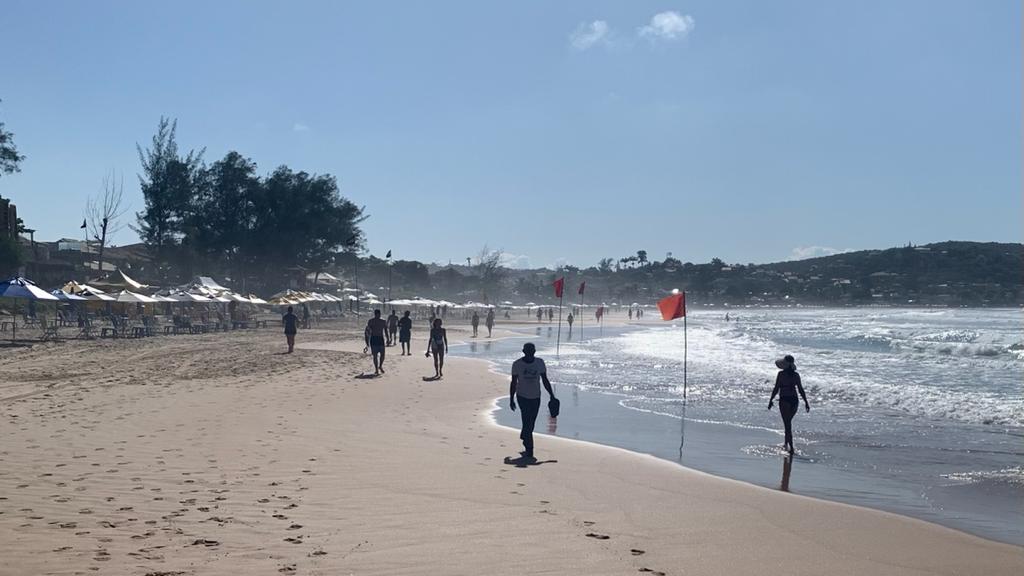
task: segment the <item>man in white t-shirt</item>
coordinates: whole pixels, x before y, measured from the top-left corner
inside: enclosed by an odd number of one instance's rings
[[[513,363],[510,390],[510,408],[515,412],[517,397],[519,404],[522,421],[522,430],[520,436],[524,446],[523,458],[533,459],[533,431],[541,403],[541,382],[551,398],[555,398],[546,371],[546,366],[542,359],[535,357],[536,349],[534,343],[527,343],[522,347],[524,356]]]

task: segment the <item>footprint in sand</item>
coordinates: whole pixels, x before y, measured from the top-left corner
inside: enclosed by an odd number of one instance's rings
[[[606,540],[610,539],[610,536],[591,532],[586,534],[586,537],[593,538],[599,540]]]
[[[645,551],[640,549],[631,549],[630,551],[632,555],[637,556],[639,556],[645,554]]]
[[[666,576],[665,572],[657,571],[653,570],[645,567],[646,568],[640,568],[639,571],[640,572],[650,573],[655,576]]]

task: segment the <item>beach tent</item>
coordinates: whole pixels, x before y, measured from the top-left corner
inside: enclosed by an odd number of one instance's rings
[[[265,300],[253,294],[249,294],[248,297],[249,301],[253,304],[267,304],[269,303]]]
[[[31,281],[21,277],[15,277],[0,283],[0,298],[7,298],[33,300],[58,301],[58,298],[38,287]],[[12,342],[16,337],[17,319],[15,318],[12,324]]]

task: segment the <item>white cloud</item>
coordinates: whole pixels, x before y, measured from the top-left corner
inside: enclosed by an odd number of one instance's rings
[[[600,43],[607,43],[611,31],[606,21],[600,20],[596,20],[591,22],[583,22],[569,35],[569,42],[573,49],[580,51],[585,51]]]
[[[654,15],[648,25],[643,26],[638,29],[639,36],[653,40],[663,40],[670,41],[684,38],[694,29],[695,21],[692,16],[681,14],[675,11],[666,11]]]
[[[308,125],[298,122],[293,125],[293,132],[307,132],[311,129]]]
[[[790,255],[790,260],[799,260],[834,255],[852,251],[849,249],[838,249],[830,247],[816,246],[800,246],[793,249]]]

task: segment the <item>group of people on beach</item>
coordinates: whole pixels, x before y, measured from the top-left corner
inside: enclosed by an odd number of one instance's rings
[[[534,460],[534,447],[533,434],[542,399],[541,386],[547,391],[551,402],[557,402],[543,359],[536,356],[536,346],[528,341],[522,348],[523,356],[512,364],[509,407],[513,411],[519,409],[522,423],[520,435],[524,448],[520,455],[528,461]],[[381,309],[375,309],[364,330],[365,354],[368,350],[372,355],[376,375],[384,373],[384,361],[387,347],[401,343],[403,356],[410,355],[412,320],[407,310],[400,319],[394,309],[385,321],[381,316]],[[768,406],[772,410],[777,396],[784,427],[784,448],[791,455],[795,452],[791,422],[798,411],[801,398],[807,413],[810,408],[793,355],[787,355],[775,362],[778,371]],[[434,358],[435,380],[443,377],[444,358],[448,351],[447,332],[440,317],[433,316],[425,356]],[[293,352],[299,319],[290,305],[282,318],[289,353]],[[490,338],[494,322],[493,310],[489,310],[485,321]],[[478,334],[479,316],[475,311],[471,320],[474,338]],[[569,318],[570,331],[573,322],[571,312]],[[538,309],[538,322],[542,311]]]

